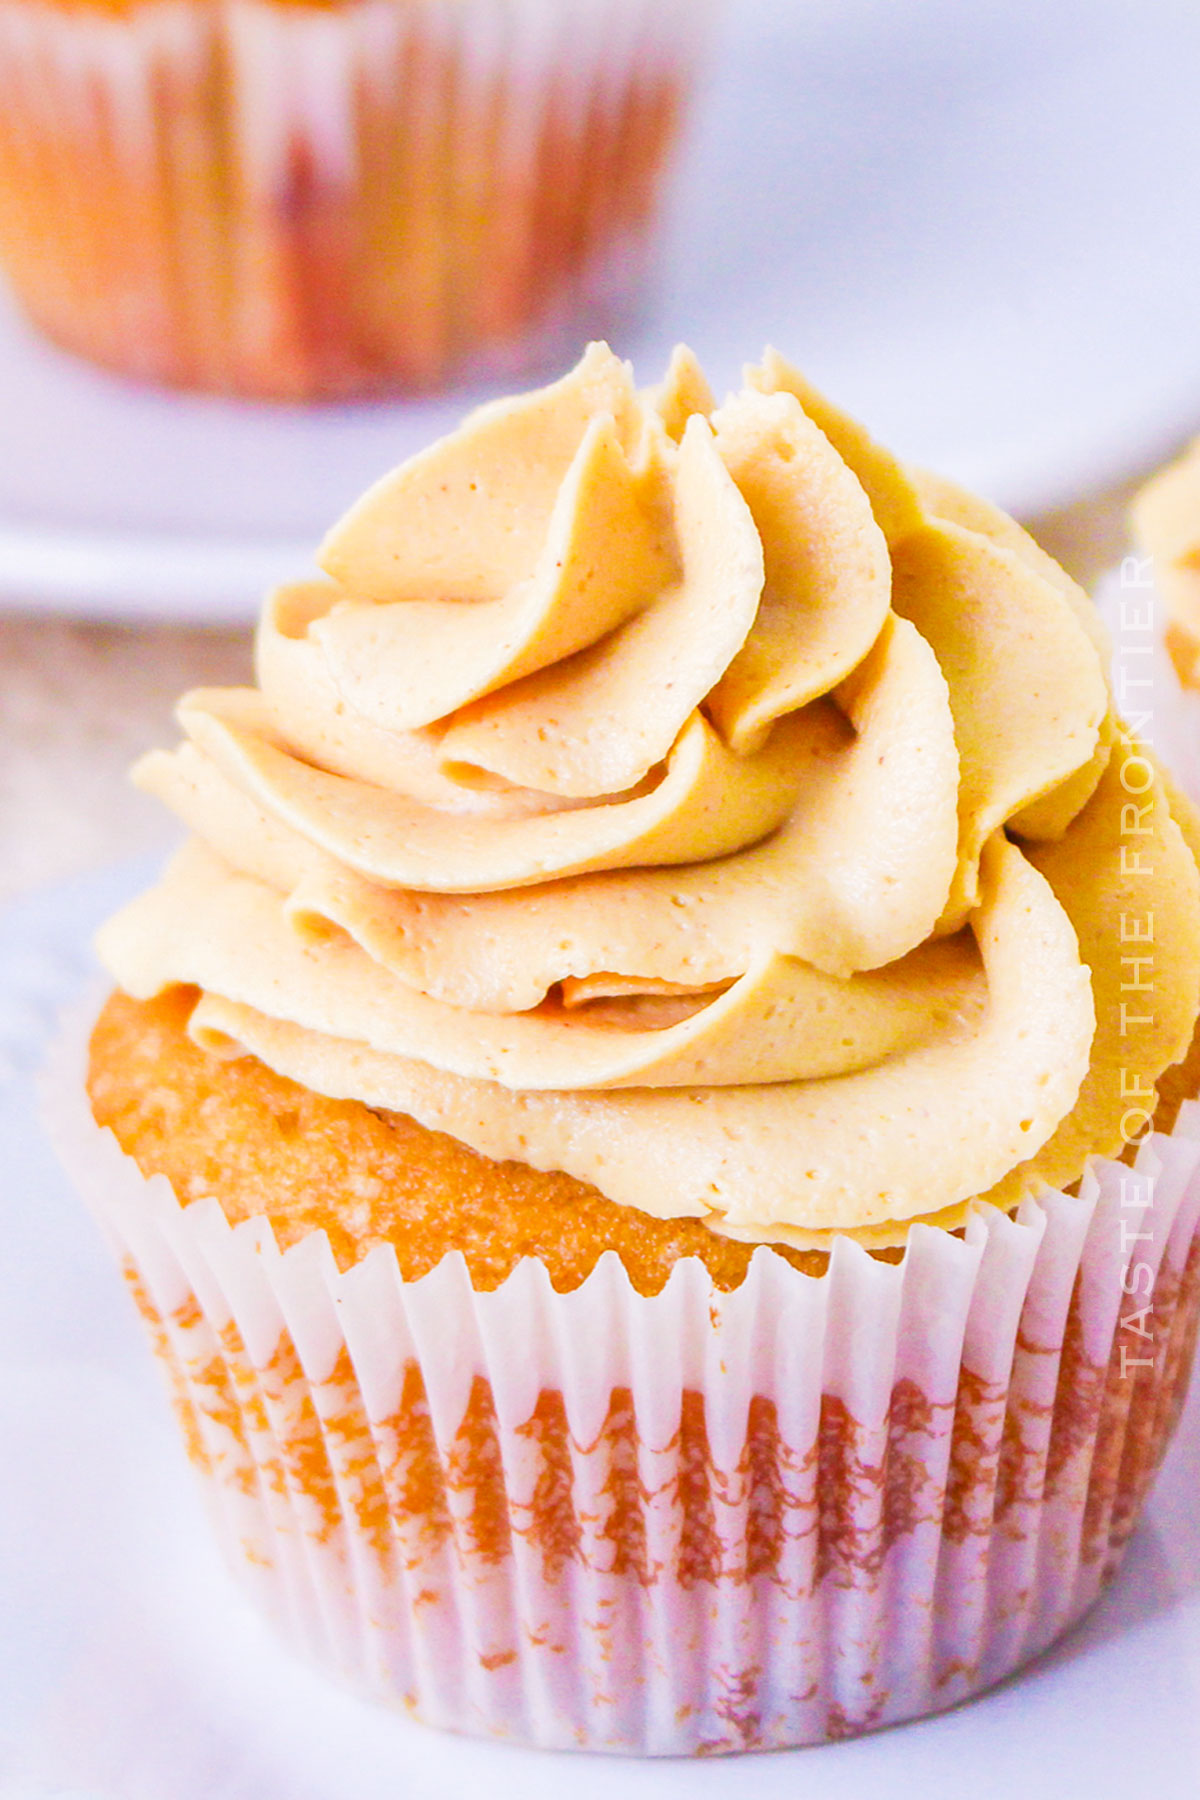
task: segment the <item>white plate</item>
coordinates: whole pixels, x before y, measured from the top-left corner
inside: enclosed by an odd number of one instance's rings
[[[927,1800],[1076,1800],[1127,1800],[1131,1794],[1194,1800],[1200,1782],[1200,1389],[1189,1409],[1118,1583],[1079,1632],[1024,1676],[951,1715],[826,1749],[699,1763],[647,1763],[534,1753],[444,1737],[350,1698],[290,1660],[251,1616],[216,1560],[164,1400],[126,1296],[94,1229],[60,1175],[33,1118],[32,1080],[58,1007],[85,981],[92,926],[147,875],[140,865],[35,894],[0,917],[0,1278],[0,1795],[24,1800],[484,1800],[518,1793],[531,1800],[654,1800],[755,1795],[757,1800],[883,1800],[918,1792]]]
[[[1200,217],[1196,172],[1200,165],[1200,10],[1183,0],[1097,0],[1070,8],[1017,0],[739,0],[728,5],[661,260],[663,274],[642,326],[617,342],[650,379],[677,337],[691,340],[723,387],[770,337],[903,454],[943,469],[1027,516],[1143,466],[1200,424]],[[321,531],[370,480],[454,421],[470,396],[414,404],[305,410],[241,405],[139,390],[40,346],[7,310],[0,312],[0,603],[114,616],[216,621],[251,618],[266,584],[304,569]]]

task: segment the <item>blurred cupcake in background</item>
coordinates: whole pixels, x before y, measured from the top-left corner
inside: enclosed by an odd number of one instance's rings
[[[1133,534],[1153,564],[1152,577],[1165,608],[1162,638],[1180,683],[1185,688],[1200,690],[1200,438],[1179,458],[1158,472],[1142,489],[1135,499],[1132,515]]]
[[[298,400],[434,388],[459,373],[513,370],[548,353],[563,332],[604,318],[635,292],[664,168],[678,130],[710,0],[208,0],[0,0],[0,258],[29,317],[58,344],[133,377],[189,388]]]
[[[1148,479],[1134,498],[1130,516],[1132,551],[1102,584],[1097,599],[1114,638],[1116,679],[1153,724],[1156,744],[1166,747],[1182,784],[1194,801],[1200,799],[1200,443],[1199,439]]]

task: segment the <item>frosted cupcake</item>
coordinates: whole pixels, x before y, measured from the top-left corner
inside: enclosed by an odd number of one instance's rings
[[[686,351],[650,395],[599,345],[557,386],[488,408],[369,492],[322,547],[328,581],[277,591],[262,614],[256,689],[190,694],[179,709],[187,740],[138,771],[193,834],[160,883],[105,928],[101,953],[118,983],[91,1040],[89,1119],[62,1131],[163,1356],[232,1563],[292,1643],[377,1696],[441,1725],[550,1745],[671,1753],[778,1747],[836,1737],[955,1703],[1007,1674],[1075,1621],[1114,1571],[1172,1427],[1195,1345],[1200,1155],[1189,1053],[1200,1003],[1197,817],[1113,712],[1103,640],[1084,596],[1009,519],[945,483],[908,472],[773,355],[719,408]]]
[[[235,0],[5,0],[0,15],[0,259],[27,314],[57,343],[125,374],[171,385],[282,399],[328,398],[434,387],[456,372],[518,367],[629,297],[637,285],[659,186],[687,94],[708,0]]]
[[[1152,579],[1166,607],[1162,637],[1180,683],[1187,688],[1200,688],[1200,441],[1177,460],[1159,472],[1136,496],[1131,519],[1138,542],[1153,561]]]
[[[1137,493],[1130,513],[1131,553],[1105,577],[1097,592],[1097,602],[1112,629],[1116,648],[1115,676],[1118,690],[1125,689],[1129,707],[1139,709],[1148,729],[1170,745],[1177,773],[1193,800],[1200,793],[1200,448],[1196,445],[1159,471]]]

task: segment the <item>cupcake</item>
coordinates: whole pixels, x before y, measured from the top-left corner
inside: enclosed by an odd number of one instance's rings
[[[127,375],[176,386],[279,399],[333,398],[436,387],[455,373],[511,368],[547,353],[579,317],[606,313],[634,292],[663,170],[685,103],[707,0],[242,0],[6,0],[0,21],[0,260],[27,315],[58,344]]]
[[[90,1036],[87,1106],[56,1104],[59,1141],[111,1238],[163,1365],[230,1564],[290,1644],[369,1694],[444,1727],[543,1745],[666,1754],[774,1748],[833,1739],[952,1705],[1007,1675],[1076,1622],[1114,1573],[1180,1409],[1200,1311],[1200,1116],[1193,1036],[1200,1007],[1200,820],[1113,708],[1104,637],[1080,590],[1010,519],[946,482],[908,471],[772,353],[719,408],[686,350],[650,393],[600,344],[554,387],[488,407],[370,490],[324,542],[325,580],[275,591],[261,615],[254,689],[195,691],[179,707],[185,741],[140,763],[136,779],[177,813],[191,835],[158,884],[104,927],[99,949],[117,984]]]
[[[1156,588],[1165,605],[1163,640],[1181,686],[1200,689],[1200,439],[1177,460],[1159,472],[1138,493],[1131,513],[1134,534],[1153,564],[1141,584]],[[1141,576],[1141,571],[1133,567],[1126,571],[1126,588]]]
[[[1113,634],[1116,651],[1114,675],[1118,699],[1139,718],[1144,731],[1168,742],[1180,777],[1192,798],[1200,797],[1200,497],[1200,443],[1154,474],[1136,495],[1130,513],[1132,551],[1100,582],[1096,601]]]

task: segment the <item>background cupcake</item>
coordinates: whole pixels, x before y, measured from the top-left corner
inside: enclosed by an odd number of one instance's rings
[[[1200,690],[1200,441],[1183,455],[1155,475],[1136,496],[1132,513],[1133,530],[1140,547],[1152,559],[1152,580],[1166,611],[1159,630],[1181,686]]]
[[[706,0],[349,0],[324,7],[290,0],[117,0],[116,4],[7,0],[0,7],[0,254],[24,309],[56,342],[120,371],[160,383],[297,400],[433,387],[459,369],[515,365],[546,350],[572,320],[628,299],[638,273],[667,155],[679,129]]]
[[[1115,1569],[1176,1416],[1194,1345],[1200,1264],[1192,1043],[1200,1001],[1200,824],[1115,712],[1094,617],[1077,589],[1009,519],[944,482],[913,476],[773,355],[721,409],[686,352],[651,396],[599,345],[556,387],[484,411],[370,491],[323,547],[329,579],[272,595],[260,626],[258,688],[192,694],[179,710],[188,741],[140,770],[195,834],[163,880],[104,929],[102,952],[120,984],[92,1039],[94,1114],[60,1128],[173,1378],[182,1423],[235,1568],[292,1641],[373,1693],[441,1724],[548,1744],[667,1753],[765,1748],[842,1736],[954,1703],[1007,1674],[1077,1619]]]
[[[1096,602],[1114,638],[1116,681],[1127,688],[1131,706],[1138,703],[1151,716],[1158,741],[1169,746],[1173,764],[1190,797],[1200,796],[1200,447],[1196,445],[1158,471],[1137,493],[1130,511],[1131,553],[1105,575],[1097,589]]]

